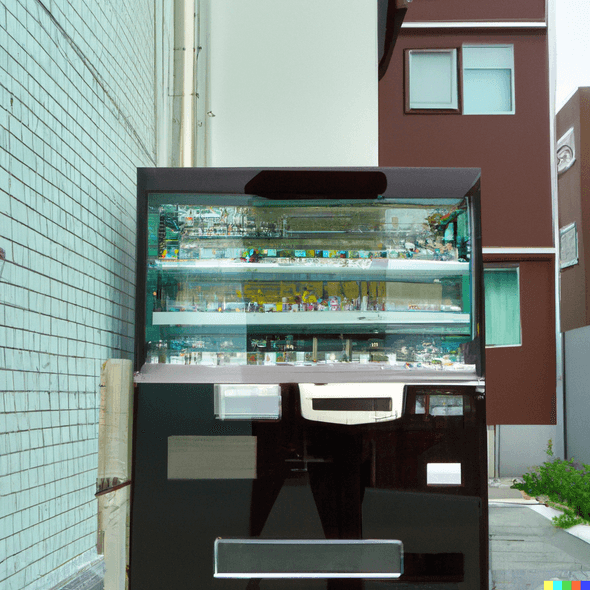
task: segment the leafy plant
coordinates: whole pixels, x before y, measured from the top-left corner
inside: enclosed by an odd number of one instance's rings
[[[546,452],[548,460],[531,472],[522,475],[523,483],[515,483],[510,487],[520,490],[533,497],[544,496],[548,498],[548,504],[563,511],[562,515],[553,518],[553,523],[560,528],[568,528],[577,524],[590,524],[590,465],[582,464],[576,464],[573,459],[565,461],[554,456],[552,440],[549,440]]]

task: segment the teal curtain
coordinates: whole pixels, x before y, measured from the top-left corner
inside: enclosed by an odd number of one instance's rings
[[[485,292],[486,345],[491,346],[521,345],[520,304],[518,269],[511,268],[509,269],[488,269],[484,270]]]

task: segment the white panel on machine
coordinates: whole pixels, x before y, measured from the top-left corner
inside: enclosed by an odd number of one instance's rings
[[[216,418],[223,420],[254,420],[258,419],[273,420],[279,420],[281,415],[281,392],[280,385],[274,384],[214,384],[214,410]]]
[[[299,383],[302,416],[310,420],[342,424],[367,424],[398,419],[402,416],[404,396],[404,383],[341,383],[321,384]]]

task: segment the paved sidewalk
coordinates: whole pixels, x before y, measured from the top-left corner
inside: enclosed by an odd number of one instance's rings
[[[503,480],[489,485],[490,551],[490,590],[543,590],[543,581],[548,580],[590,580],[590,527],[577,526],[579,536],[554,527],[550,518],[557,513],[533,500],[525,500],[518,490],[510,490],[511,480]]]
[[[84,567],[77,573],[71,577],[57,585],[51,590],[103,590],[104,586],[105,564],[103,556],[100,556],[98,560],[88,566]]]

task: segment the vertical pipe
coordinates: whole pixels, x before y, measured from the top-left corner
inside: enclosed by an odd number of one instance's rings
[[[182,142],[182,147],[181,149],[182,157],[181,166],[190,168],[193,164],[193,117],[195,92],[194,87],[194,72],[195,50],[194,42],[195,38],[195,0],[184,0],[184,29],[183,34],[184,54],[183,58],[182,113],[182,122],[181,126]]]
[[[555,0],[548,0],[546,7],[549,81],[550,152],[551,187],[553,223],[553,242],[555,253],[555,322],[556,356],[556,424],[554,451],[558,457],[566,458],[565,421],[565,397],[563,347],[561,329],[560,306],[561,294],[559,256],[559,221],[558,194],[555,127],[556,121],[556,32],[555,28],[556,18],[556,5]]]
[[[494,425],[494,448],[495,446],[494,459],[495,463],[494,468],[494,474],[496,478],[500,478],[500,439],[501,433],[500,435],[501,425]]]
[[[210,53],[209,49],[210,37],[210,23],[209,0],[195,0],[196,19],[195,24],[195,58],[194,62],[195,90],[195,95],[193,116],[194,126],[194,165],[199,167],[208,166],[210,162],[209,147],[210,143],[209,124],[210,117],[205,113],[210,112],[209,101],[209,69]]]

